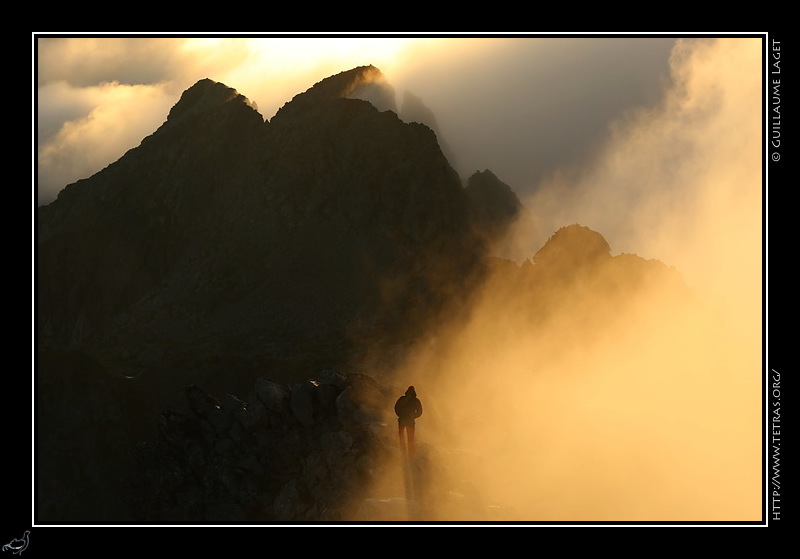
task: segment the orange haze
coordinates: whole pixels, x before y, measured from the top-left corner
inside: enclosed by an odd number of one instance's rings
[[[555,174],[537,196],[524,201],[548,235],[563,225],[580,222],[605,235],[614,253],[633,252],[663,261],[684,279],[696,298],[688,303],[658,281],[610,300],[553,286],[545,298],[555,314],[538,315],[500,273],[490,278],[469,313],[470,318],[446,325],[393,372],[401,385],[414,384],[427,412],[418,420],[417,437],[432,467],[426,499],[443,520],[600,521],[756,521],[761,519],[762,470],[761,453],[761,290],[761,43],[756,39],[678,42],[672,56],[672,84],[659,105],[633,113],[618,122],[591,166]],[[518,243],[530,258],[545,241],[522,230]],[[395,471],[373,494],[397,494],[400,482]],[[466,503],[482,503],[482,507],[465,508]]]

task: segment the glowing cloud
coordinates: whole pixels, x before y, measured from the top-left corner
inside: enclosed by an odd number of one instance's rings
[[[37,159],[39,169],[38,182],[38,198],[40,203],[50,202],[65,185],[87,176],[87,170],[100,170],[109,163],[117,159],[160,126],[174,100],[160,88],[151,86],[124,86],[117,83],[108,83],[95,87],[76,90],[60,82],[46,86],[39,98],[39,109],[40,113],[65,112],[73,113],[57,131],[52,131],[45,137],[40,138]],[[63,99],[73,100],[64,105]]]
[[[750,335],[756,339],[760,321],[762,220],[761,131],[761,42],[757,39],[680,40],[671,57],[673,85],[660,104],[651,108],[638,110],[613,126],[611,138],[593,164],[556,174],[528,203],[540,217],[543,232],[566,223],[579,222],[603,233],[615,250],[659,259],[678,268],[689,283],[705,297],[717,299],[720,309],[736,310],[739,323],[751,326]]]
[[[760,40],[679,41],[672,55],[672,84],[658,105],[635,112],[618,122],[591,166],[559,172],[527,204],[549,231],[577,221],[605,235],[613,251],[631,251],[675,265],[697,295],[685,300],[657,278],[632,291],[605,292],[591,275],[569,288],[566,281],[538,282],[541,297],[532,301],[520,296],[522,285],[517,275],[498,274],[489,280],[465,322],[455,322],[439,331],[395,372],[402,384],[414,384],[428,412],[417,422],[417,441],[429,451],[430,480],[418,497],[429,505],[427,513],[444,520],[584,521],[755,521],[761,518],[761,338],[760,317],[761,81]],[[405,481],[397,476],[399,465],[392,464],[380,494],[400,494]],[[436,489],[453,486],[455,479],[470,498],[455,506]],[[608,275],[612,285],[623,285],[630,277]],[[466,510],[465,502],[484,506]]]

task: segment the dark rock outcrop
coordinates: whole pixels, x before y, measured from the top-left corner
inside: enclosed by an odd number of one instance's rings
[[[449,146],[440,129],[435,115],[431,109],[424,104],[423,100],[409,91],[404,91],[402,98],[402,104],[398,114],[403,121],[408,122],[415,122],[423,124],[430,128],[436,135],[442,150],[447,159],[454,168],[458,170],[458,161],[455,154]]]
[[[363,490],[381,473],[389,453],[398,451],[388,441],[391,432],[383,421],[382,412],[391,408],[394,391],[364,375],[327,369],[315,379],[291,386],[260,377],[244,402],[231,394],[220,400],[195,385],[186,390],[190,413],[164,411],[160,414],[158,436],[137,446],[135,465],[126,483],[125,521],[150,524],[177,522],[209,523],[213,522],[232,523],[318,522],[347,520],[344,515],[357,507]]]
[[[488,244],[502,241],[512,225],[523,216],[526,210],[510,186],[500,180],[489,169],[475,173],[468,178],[465,190],[475,215],[476,227]]]

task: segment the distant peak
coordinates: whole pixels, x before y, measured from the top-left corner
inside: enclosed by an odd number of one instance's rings
[[[534,263],[556,267],[573,266],[595,261],[598,259],[610,257],[610,246],[602,235],[588,227],[576,224],[559,228],[548,240],[545,244],[534,256]]]
[[[240,102],[255,110],[255,105],[234,89],[205,77],[198,81],[184,92],[178,102],[171,110],[168,116],[168,121],[176,119],[188,114],[207,111],[234,101]]]
[[[474,172],[468,179],[466,187],[468,191],[476,192],[497,191],[507,193],[513,193],[511,187],[502,181],[489,169]]]
[[[491,212],[495,218],[503,217],[508,219],[515,216],[522,210],[522,205],[512,188],[501,180],[491,171],[487,169],[483,171],[477,171],[468,178],[465,190],[475,207],[485,212]]]
[[[368,84],[381,83],[386,83],[386,79],[380,70],[376,67],[372,65],[367,65],[354,68],[350,70],[341,72],[337,74],[324,79],[313,86],[307,92],[312,92],[316,95],[335,98],[338,97],[351,97],[358,92],[358,90]]]
[[[369,102],[379,110],[390,110],[397,112],[394,91],[381,71],[373,65],[366,65],[347,70],[323,79],[304,92],[297,95],[280,109],[278,113],[303,109],[314,104],[328,100],[344,98],[361,99]]]

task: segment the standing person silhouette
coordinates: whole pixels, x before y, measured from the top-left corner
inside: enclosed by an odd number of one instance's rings
[[[401,449],[404,453],[406,449],[404,431],[407,435],[409,456],[414,457],[414,448],[415,420],[422,415],[422,406],[421,402],[417,397],[414,386],[409,386],[404,395],[397,399],[394,407],[396,415],[398,416],[398,432]]]

